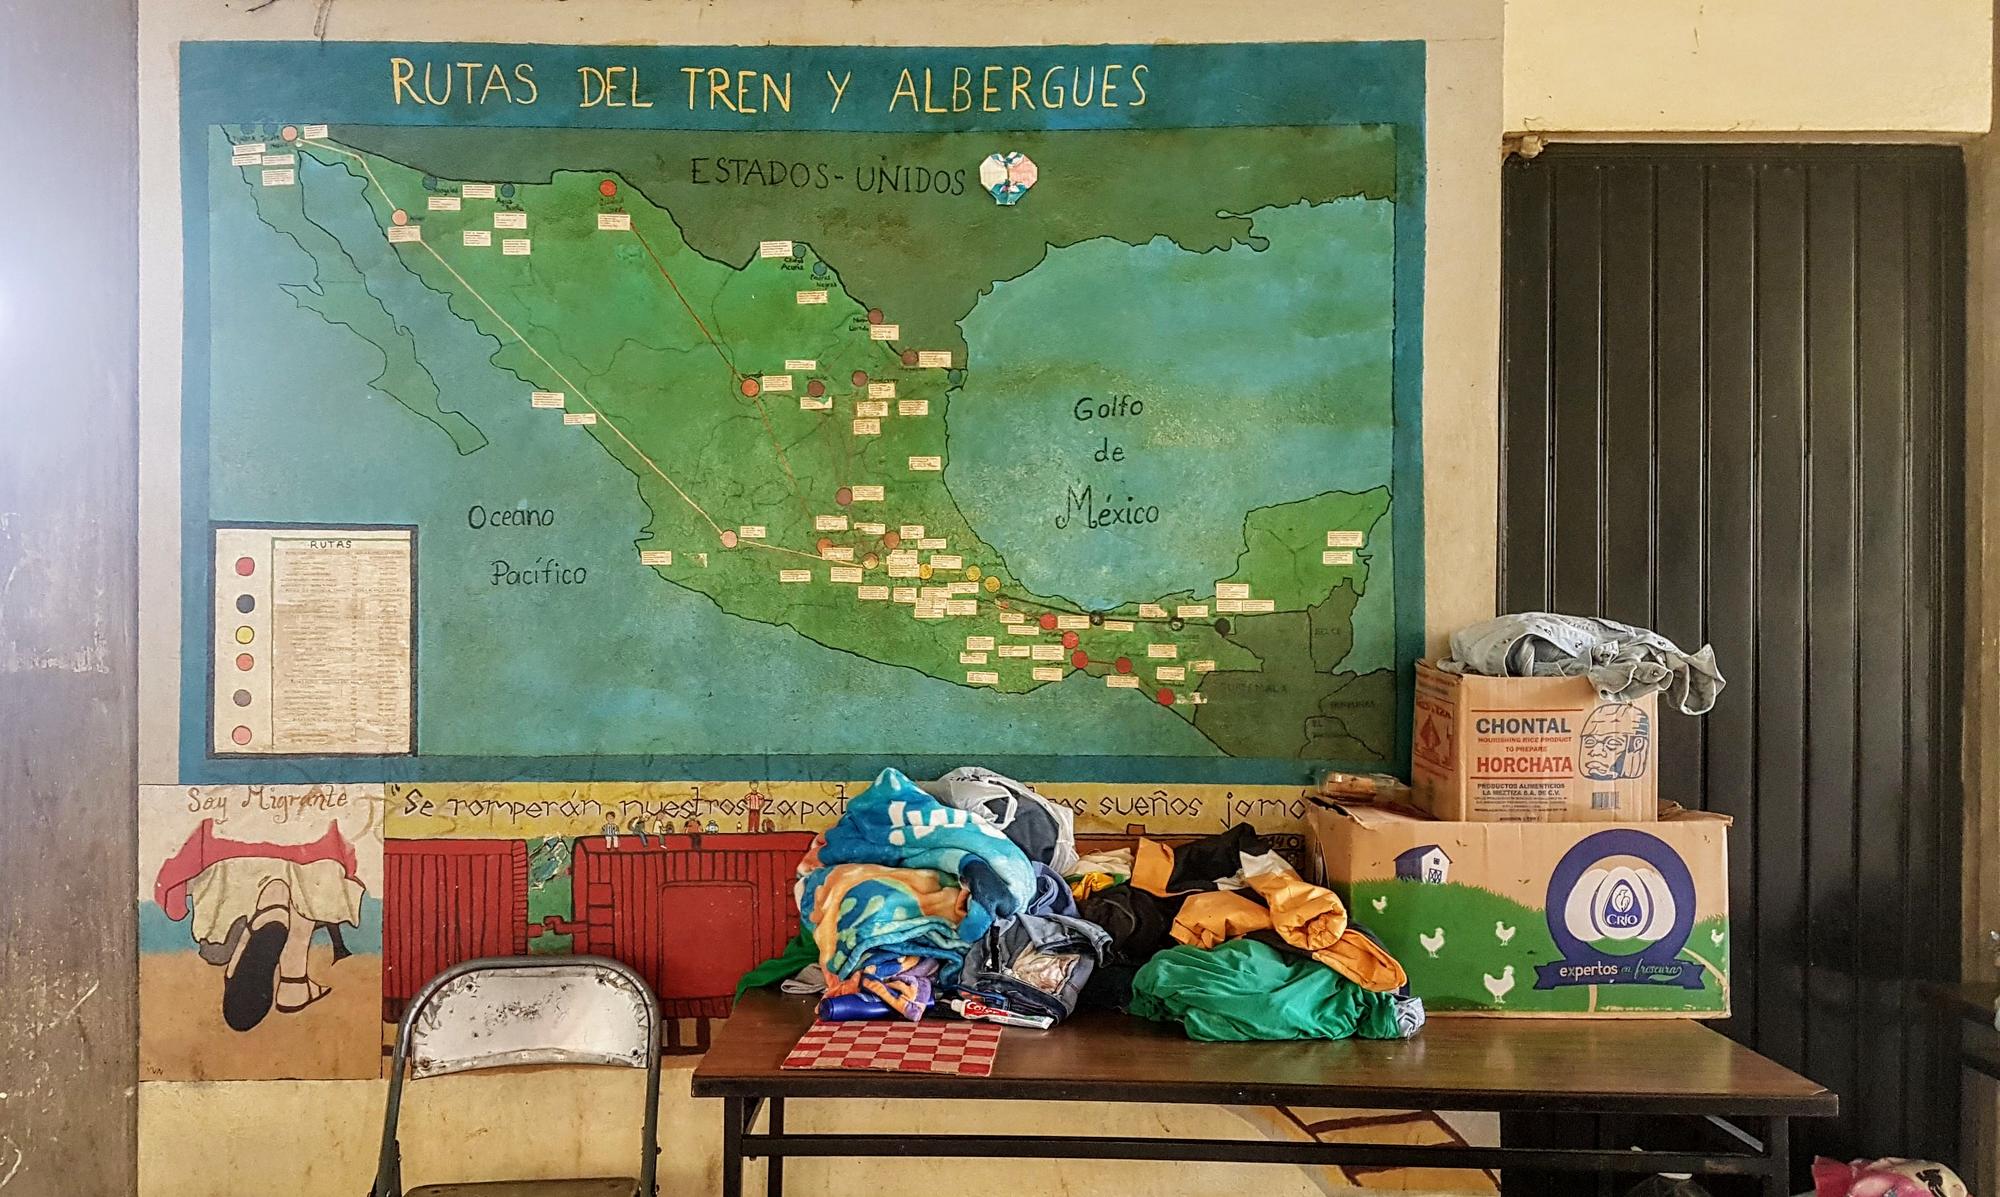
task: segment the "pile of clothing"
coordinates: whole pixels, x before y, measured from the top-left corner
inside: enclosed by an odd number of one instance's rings
[[[1422,1004],[1408,995],[1404,969],[1349,918],[1337,895],[1304,879],[1247,825],[1177,846],[1142,838],[1135,847],[1078,856],[1072,810],[992,771],[967,766],[921,786],[889,768],[848,805],[840,821],[817,837],[800,864],[795,889],[803,930],[783,954],[746,974],[737,991],[778,983],[791,993],[818,993],[821,1019],[920,1018],[952,996],[1016,1014],[1060,1022],[1081,1007],[1113,1008],[1182,1025],[1193,1039],[1406,1038],[1422,1024]]]

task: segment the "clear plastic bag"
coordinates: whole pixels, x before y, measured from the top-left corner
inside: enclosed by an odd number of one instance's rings
[[[1643,1181],[1628,1193],[1626,1197],[1710,1197],[1709,1191],[1693,1180],[1691,1174],[1658,1174]]]

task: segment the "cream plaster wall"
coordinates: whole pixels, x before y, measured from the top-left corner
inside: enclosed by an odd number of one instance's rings
[[[1648,0],[1638,3],[1597,0],[1506,0],[1504,113],[1507,129],[1644,134],[1977,134],[1988,126],[1992,81],[1992,6],[1984,0]]]

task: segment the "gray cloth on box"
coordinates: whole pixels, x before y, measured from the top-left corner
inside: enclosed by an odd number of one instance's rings
[[[1651,693],[1666,693],[1668,701],[1684,713],[1696,716],[1710,711],[1725,683],[1716,665],[1712,648],[1706,645],[1690,655],[1654,632],[1603,619],[1536,612],[1506,615],[1456,631],[1451,637],[1451,656],[1438,664],[1446,672],[1492,676],[1539,677],[1589,676],[1604,700],[1630,702]]]
[[[1083,919],[1058,915],[1042,916],[1022,914],[995,926],[968,950],[957,987],[992,998],[1010,1010],[1051,1017],[1059,1021],[1074,1013],[1082,991],[1111,939],[1108,931]]]
[[[1024,784],[984,768],[969,766],[951,770],[934,782],[919,783],[919,787],[946,806],[979,814],[1009,838],[1032,861],[1047,865],[1058,874],[1066,875],[1077,862],[1074,832],[1074,812],[1068,807],[1048,800]]]

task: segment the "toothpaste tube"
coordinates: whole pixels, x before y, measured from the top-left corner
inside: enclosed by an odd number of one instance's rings
[[[975,999],[953,998],[948,1003],[950,1008],[961,1017],[970,1020],[987,1021],[1005,1025],[1047,1030],[1054,1025],[1054,1019],[1049,1017],[1012,1012]]]

